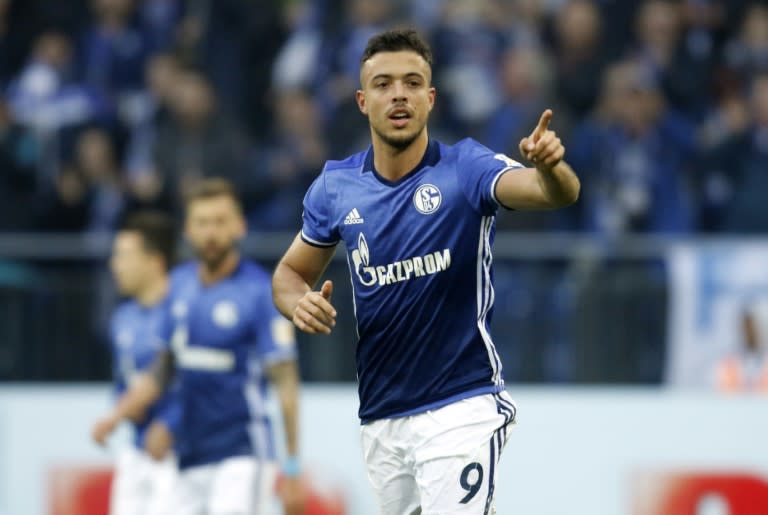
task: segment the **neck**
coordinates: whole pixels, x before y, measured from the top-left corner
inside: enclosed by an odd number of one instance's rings
[[[168,280],[166,274],[164,273],[152,280],[147,282],[147,285],[135,296],[135,300],[140,304],[146,307],[154,306],[164,298],[168,290]]]
[[[220,262],[213,267],[210,267],[203,263],[200,263],[199,270],[200,277],[203,284],[208,285],[218,282],[232,274],[239,264],[240,259],[240,255],[237,250],[233,250]]]
[[[395,181],[401,178],[416,167],[420,163],[426,152],[429,140],[426,126],[416,139],[409,145],[405,148],[398,148],[388,144],[380,138],[373,136],[372,141],[374,153],[374,165],[378,173],[387,180]]]

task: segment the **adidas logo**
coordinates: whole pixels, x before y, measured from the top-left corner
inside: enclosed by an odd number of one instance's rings
[[[353,208],[344,219],[344,225],[360,224],[364,223],[364,220],[361,216],[357,209],[358,208]]]

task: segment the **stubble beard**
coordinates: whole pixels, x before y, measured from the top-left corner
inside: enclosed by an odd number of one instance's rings
[[[199,250],[197,253],[198,259],[203,266],[210,272],[214,272],[220,268],[221,266],[232,253],[234,250],[234,246],[221,248],[216,252],[207,253],[203,250]]]
[[[400,152],[404,151],[408,148],[415,142],[425,129],[426,123],[412,134],[405,134],[395,133],[396,136],[389,135],[372,124],[371,125],[372,130],[379,138],[383,142],[397,151]]]

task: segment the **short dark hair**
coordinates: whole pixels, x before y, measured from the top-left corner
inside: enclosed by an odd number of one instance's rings
[[[172,218],[166,214],[158,211],[148,210],[133,212],[127,217],[120,227],[119,231],[138,233],[142,240],[144,248],[147,252],[159,254],[164,260],[166,269],[170,269],[175,264],[177,243],[177,233],[176,226]]]
[[[382,52],[413,51],[422,57],[431,67],[433,63],[432,51],[429,46],[418,34],[414,29],[406,28],[408,29],[395,29],[386,31],[378,34],[370,38],[362,55],[361,62],[361,66],[376,53]]]
[[[189,205],[198,200],[205,200],[222,196],[230,198],[238,209],[242,211],[242,204],[238,194],[234,185],[231,181],[220,177],[212,177],[199,180],[191,186],[185,197],[185,203],[188,209]]]

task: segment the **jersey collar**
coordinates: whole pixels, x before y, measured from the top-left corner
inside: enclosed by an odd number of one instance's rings
[[[440,157],[440,148],[438,142],[434,140],[429,140],[427,148],[421,160],[417,166],[402,177],[396,181],[392,181],[385,178],[380,175],[375,168],[374,163],[374,154],[372,145],[369,148],[365,157],[363,172],[370,172],[381,182],[386,185],[394,186],[400,183],[406,179],[424,168],[436,165],[439,161]]]

